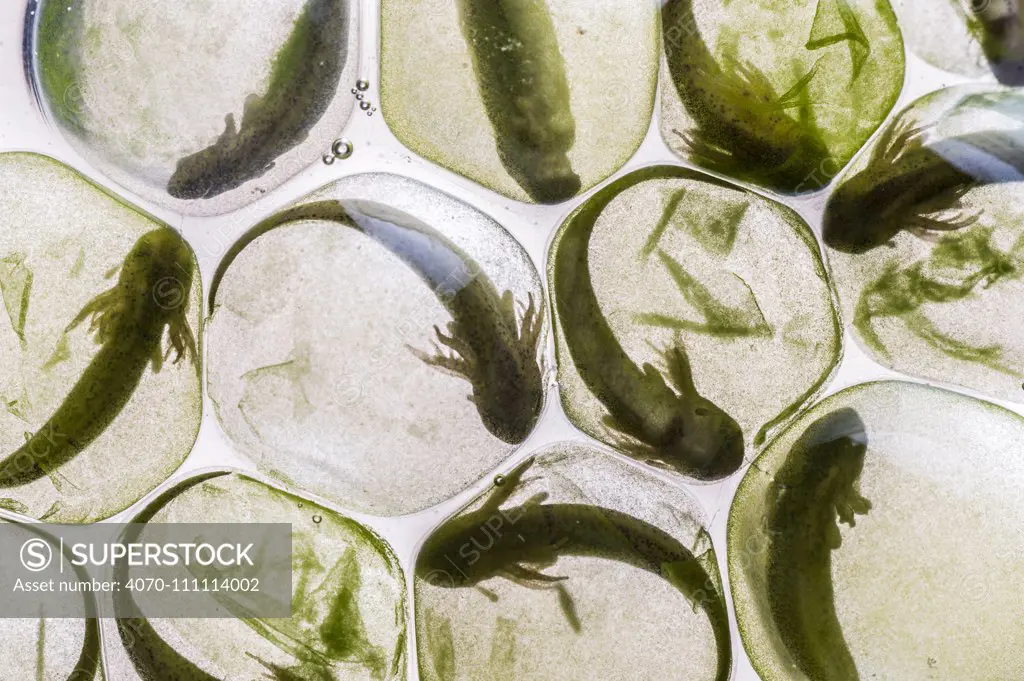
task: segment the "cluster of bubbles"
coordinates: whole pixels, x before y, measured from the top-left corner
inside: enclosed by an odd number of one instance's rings
[[[335,160],[343,160],[349,158],[353,152],[353,144],[348,140],[344,138],[340,138],[332,144],[331,152],[323,156],[323,164],[328,165],[333,164]],[[359,79],[351,90],[351,92],[359,102],[360,109],[366,112],[367,116],[372,116],[377,110],[370,101],[365,98],[365,94],[370,86],[369,80]]]
[[[368,80],[361,79],[357,81],[355,88],[352,89],[351,92],[359,102],[359,108],[365,112],[367,116],[372,116],[376,109],[369,100],[365,99],[365,93],[369,88],[370,85]]]

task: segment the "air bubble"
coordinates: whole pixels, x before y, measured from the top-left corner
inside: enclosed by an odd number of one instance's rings
[[[495,476],[494,481],[493,480],[495,486],[500,487],[504,485],[506,481],[506,477],[500,474]]]
[[[319,524],[323,521],[321,516],[317,514],[312,516],[312,519],[315,524]]]
[[[329,165],[333,164],[335,160],[335,156],[331,154],[325,154],[322,159],[324,164],[329,166]]]
[[[361,91],[365,91],[369,89],[370,84],[367,80],[361,79],[356,82],[356,88]]]
[[[342,138],[335,140],[332,146],[332,151],[335,158],[342,159],[348,159],[352,154],[354,149],[353,145],[349,140]]]
[[[357,93],[356,95],[356,99],[361,101],[362,100],[364,99],[364,95],[361,93]]]
[[[372,107],[371,106],[370,102],[366,101],[362,101],[360,104],[360,108],[365,111],[370,109]]]

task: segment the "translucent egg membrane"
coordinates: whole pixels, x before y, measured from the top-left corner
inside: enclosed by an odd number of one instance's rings
[[[1022,670],[1016,628],[1008,626],[1022,605],[1019,593],[1022,502],[1024,468],[1016,454],[1024,444],[1024,421],[1016,414],[978,400],[918,384],[883,381],[856,386],[829,397],[799,417],[747,470],[730,512],[728,538],[730,579],[743,643],[760,677],[766,681],[823,678],[896,678],[966,680],[1016,677]]]
[[[388,544],[362,525],[335,512],[245,476],[225,471],[203,474],[180,483],[153,502],[139,516],[149,523],[289,523],[292,528],[292,618],[184,619],[103,619],[104,635],[111,641],[120,641],[124,646],[111,646],[107,679],[130,681],[169,678],[253,679],[272,673],[277,678],[329,678],[349,681],[405,677],[405,612],[404,577]],[[124,593],[114,596],[115,613],[121,599],[135,597]],[[144,601],[135,604],[145,614]]]
[[[1024,140],[1024,97],[1014,90],[983,85],[966,85],[942,89],[912,102],[843,175],[825,210],[823,234],[844,314],[858,341],[876,362],[901,372],[964,386],[1000,399],[1024,402],[1024,342],[1024,322],[1014,311],[1021,297],[1024,268],[1024,214],[1019,198],[1024,187],[1024,165],[1019,152]]]
[[[0,651],[0,663],[9,678],[38,679],[60,681],[72,680],[95,681],[104,679],[99,621],[94,618],[84,619],[71,617],[59,618],[47,618],[40,607],[40,618],[7,618],[0,620],[0,628],[5,644]],[[96,602],[90,594],[84,594],[80,612],[86,614],[96,614]],[[36,533],[24,526],[26,537],[39,537]],[[11,538],[17,535],[7,534]]]
[[[730,640],[717,564],[698,504],[684,491],[649,477],[633,466],[593,448],[575,443],[558,443],[540,450],[536,457],[497,478],[481,498],[437,529],[418,553],[415,589],[420,678],[425,680],[468,681],[482,678],[531,680],[557,678],[569,680],[658,678],[727,679],[731,668]]]
[[[343,127],[355,103],[344,84],[355,81],[357,66],[358,2],[350,0],[289,0],[271,5],[247,0],[213,3],[195,0],[134,5],[110,0],[43,0],[37,9],[30,55],[37,98],[70,144],[108,178],[152,202],[185,214],[214,215],[241,207],[319,159]]]
[[[601,190],[567,219],[553,241],[548,267],[549,285],[557,305],[560,396],[569,418],[585,432],[644,461],[694,477],[715,478],[736,471],[745,456],[722,452],[723,464],[702,472],[673,456],[670,432],[679,418],[685,437],[695,438],[702,429],[710,441],[728,426],[741,441],[730,446],[751,454],[769,432],[816,392],[840,358],[840,331],[833,298],[813,236],[800,217],[786,207],[695,172],[660,165],[632,173]],[[686,441],[686,452],[696,448],[696,439]],[[602,315],[607,325],[599,325],[594,317]]]
[[[657,66],[657,14],[652,5],[620,0],[586,3],[558,0],[549,2],[477,3],[470,0],[386,0],[382,3],[381,84],[383,113],[391,130],[406,147],[438,164],[513,199],[543,203],[562,202],[608,177],[637,150],[649,127],[654,100]]]
[[[202,303],[199,277],[192,252],[176,231],[102,190],[83,176],[50,159],[32,154],[0,154],[0,282],[3,306],[0,315],[0,449],[5,457],[0,463],[0,507],[53,522],[89,522],[109,517],[134,503],[172,474],[190,452],[198,432],[201,414],[198,344]]]
[[[348,506],[384,515],[408,513],[436,503],[464,488],[500,462],[529,434],[542,406],[546,382],[542,340],[547,316],[539,278],[524,251],[499,224],[459,201],[416,182],[391,175],[374,174],[345,178],[297,201],[279,216],[293,210],[294,219],[256,228],[222,267],[215,284],[210,325],[210,394],[225,432],[269,474]],[[366,227],[325,218],[315,207],[324,203],[385,217]],[[506,400],[492,388],[528,394]]]

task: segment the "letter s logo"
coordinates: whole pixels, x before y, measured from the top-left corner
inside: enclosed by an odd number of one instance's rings
[[[53,555],[52,547],[45,541],[38,538],[34,538],[26,541],[23,545],[20,552],[20,558],[23,566],[28,570],[32,572],[39,572],[46,569],[52,561]]]

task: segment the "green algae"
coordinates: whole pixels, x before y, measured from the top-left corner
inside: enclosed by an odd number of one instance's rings
[[[738,227],[750,206],[749,202],[731,203],[721,206],[719,210],[709,210],[707,206],[683,201],[687,195],[687,188],[679,188],[672,193],[664,208],[662,215],[640,253],[640,259],[646,259],[652,255],[665,232],[669,227],[686,230],[705,249],[722,257],[730,255],[735,241]]]
[[[12,327],[22,344],[25,344],[25,327],[31,295],[33,273],[25,264],[26,255],[22,253],[16,253],[0,259],[0,292]]]
[[[453,681],[456,677],[456,660],[455,647],[451,623],[449,619],[429,611],[426,615],[426,619],[431,622],[431,626],[426,630],[427,646],[431,652],[429,658],[433,673],[439,681]]]
[[[593,331],[593,316],[584,318],[577,299],[563,301],[558,269],[577,268],[576,257],[560,252],[570,224],[583,219],[577,215],[607,212],[597,226],[615,224],[616,235],[596,236],[589,256],[601,262],[589,266],[602,294],[601,307],[622,347],[631,342],[629,357],[644,357],[645,349],[636,339],[656,353],[649,372],[663,372],[667,379],[674,375],[665,369],[680,368],[670,349],[684,344],[688,357],[698,356],[715,367],[710,389],[722,387],[737,366],[764,358],[726,362],[724,358],[745,348],[778,348],[780,364],[792,361],[822,367],[822,372],[783,389],[785,380],[768,372],[759,374],[776,387],[763,389],[776,394],[793,395],[795,401],[777,405],[780,410],[751,417],[748,399],[719,403],[720,397],[730,398],[733,390],[709,393],[760,445],[771,430],[790,417],[803,403],[819,391],[838,360],[840,327],[817,240],[797,214],[716,180],[681,169],[660,166],[638,170],[598,192],[566,221],[551,247],[549,275],[556,305],[562,403],[572,421],[592,435],[634,456],[638,454],[633,437],[625,439],[606,416],[612,395],[607,389],[595,390],[582,374],[604,370],[622,379],[609,352],[594,353],[585,363],[574,356],[567,321]],[[792,270],[792,276],[806,277],[801,285],[768,285],[760,275],[764,268],[791,268],[806,255],[806,269]],[[818,291],[821,306],[796,314],[791,301],[810,290]],[[637,400],[636,408],[653,420],[660,412]],[[603,254],[628,250],[632,255],[629,264]],[[796,251],[792,257],[781,255],[780,239]],[[746,379],[736,389],[746,395],[751,383]],[[808,337],[809,326],[822,330],[820,336]],[[614,260],[615,275],[601,272]],[[617,323],[620,317],[634,321],[632,327]],[[834,340],[830,345],[821,341],[826,334]],[[652,195],[640,203],[639,192]],[[644,297],[630,292],[641,290],[650,292]]]
[[[891,357],[888,349],[874,329],[875,320],[885,317],[894,317],[904,322],[910,332],[920,337],[941,353],[960,361],[979,363],[1000,372],[1018,375],[1020,371],[1007,366],[1004,359],[1004,348],[999,345],[977,346],[955,338],[939,330],[922,308],[928,306],[934,315],[935,306],[962,300],[973,295],[978,295],[997,282],[1018,279],[1024,272],[1024,235],[1020,236],[1007,252],[1001,251],[993,245],[993,228],[980,228],[963,233],[952,234],[941,239],[926,258],[902,267],[898,260],[890,261],[879,277],[865,286],[857,303],[853,323],[868,346],[884,357]]]
[[[662,91],[663,135],[671,148],[702,167],[785,194],[814,191],[828,184],[884,119],[898,97],[903,81],[903,45],[896,18],[888,2],[857,3],[835,0],[793,4],[731,3],[724,0],[670,0],[662,5],[662,31],[669,77],[674,89]],[[785,32],[770,29],[775,26],[793,27]]]
[[[871,45],[865,34],[855,13],[846,0],[823,0],[818,3],[810,35],[804,48],[811,51],[823,49],[838,43],[846,43],[849,50],[852,68],[851,80],[856,81],[871,52]]]
[[[492,640],[492,645],[488,665],[493,681],[516,681],[515,666],[517,647],[516,635],[517,621],[508,618],[498,617]]]
[[[741,305],[731,306],[715,298],[711,291],[685,270],[679,262],[663,251],[658,251],[659,258],[686,300],[701,313],[704,319],[703,323],[670,317],[662,314],[645,313],[636,315],[637,323],[673,329],[688,330],[720,337],[747,336],[773,336],[774,332],[767,322],[751,288],[739,275],[732,273],[747,295]]]
[[[221,648],[230,658],[196,656],[194,646],[188,657],[171,646],[145,617],[125,617],[126,612],[142,616],[130,592],[117,593],[118,630],[133,665],[144,681],[164,679],[165,670],[173,670],[184,681],[220,681],[208,669],[233,669],[245,666],[276,681],[338,681],[349,678],[396,679],[404,678],[404,598],[379,603],[378,607],[393,607],[391,654],[379,642],[379,627],[372,634],[366,617],[380,614],[367,611],[367,603],[377,603],[382,595],[379,575],[366,576],[371,567],[366,561],[371,557],[374,571],[382,567],[393,578],[401,577],[399,565],[384,542],[361,524],[283,491],[276,490],[245,476],[216,472],[188,480],[162,494],[132,521],[138,527],[151,522],[194,522],[195,515],[207,522],[233,517],[241,505],[255,522],[278,522],[283,511],[293,524],[292,577],[292,618],[261,618],[223,592],[212,593],[213,598],[257,638],[251,639],[226,626],[223,633],[237,639],[237,646]],[[201,647],[200,639],[190,639],[188,626],[176,626],[177,634]],[[330,558],[339,539],[346,543],[335,559]],[[190,568],[198,579],[208,575],[203,568]],[[313,530],[307,529],[311,513]],[[280,662],[282,652],[290,662]]]

